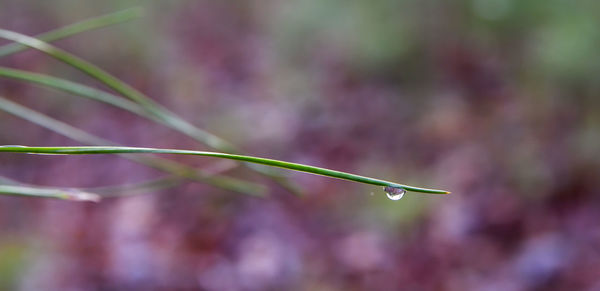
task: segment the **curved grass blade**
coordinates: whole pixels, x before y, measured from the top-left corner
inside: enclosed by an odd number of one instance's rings
[[[228,159],[260,164],[319,175],[368,184],[381,186],[400,187],[406,190],[416,192],[434,194],[449,194],[450,192],[443,190],[430,189],[405,185],[378,179],[353,174],[324,168],[295,163],[257,157],[215,152],[185,150],[132,147],[112,147],[106,146],[84,147],[39,147],[17,146],[0,146],[0,152],[41,154],[76,155],[85,154],[114,154],[137,153],[174,154],[204,156]]]
[[[74,82],[64,79],[42,74],[29,72],[22,70],[5,67],[0,66],[0,77],[10,78],[11,79],[24,81],[30,83],[42,85],[78,96],[98,101],[120,108],[140,116],[154,121],[159,123],[164,124],[162,121],[147,114],[143,108],[137,104],[133,102],[110,93],[85,85]]]
[[[35,36],[35,38],[48,42],[54,41],[87,31],[121,23],[134,19],[141,16],[142,12],[141,8],[132,8],[85,20],[52,30],[48,32]],[[26,50],[28,47],[24,45],[16,43],[12,43],[0,47],[0,58],[3,57]]]
[[[110,93],[85,85],[64,79],[42,74],[34,73],[0,66],[0,77],[4,77],[12,79],[24,81],[45,86],[82,97],[87,98],[108,104],[125,110],[180,132],[197,140],[202,141],[194,133],[193,125],[185,125],[185,123],[175,123],[170,119],[159,118],[153,115],[149,114],[138,104]],[[269,176],[277,181],[293,193],[298,194],[302,191],[298,187],[284,180],[287,179],[263,166],[248,164],[255,170]],[[172,124],[180,124],[178,127]]]
[[[201,137],[202,141],[212,148],[230,151],[234,150],[234,146],[213,134],[200,129],[187,126],[189,124],[178,117],[142,93],[98,67],[74,55],[41,40],[22,34],[4,29],[0,29],[0,38],[2,38],[20,43],[43,52],[58,60],[63,62],[81,71],[103,83],[120,94],[132,100],[140,105],[149,113],[170,123],[184,131],[194,131],[194,135]]]
[[[124,155],[124,157],[138,163],[143,164],[174,175],[202,182],[225,189],[255,196],[264,196],[266,192],[266,188],[258,184],[229,177],[215,175],[203,172],[168,159],[164,159],[157,157]],[[91,134],[60,121],[10,101],[0,96],[0,110],[7,112],[53,131],[76,141],[93,145],[110,144],[114,143]]]
[[[97,202],[101,200],[101,196],[97,194],[83,191],[78,189],[63,189],[59,188],[37,187],[14,185],[0,185],[0,194],[8,195],[29,196],[35,197],[54,198],[67,200],[80,201],[86,201]]]
[[[132,100],[137,103],[150,115],[163,121],[166,125],[199,141],[216,150],[227,152],[239,153],[241,151],[232,144],[211,133],[199,128],[184,120],[164,107],[134,88],[125,83],[98,67],[70,53],[38,39],[12,31],[0,29],[0,38],[8,39],[41,51],[81,71],[103,83],[120,94]],[[271,178],[294,194],[299,194],[298,188],[290,183],[287,178],[279,173],[258,165],[247,165],[253,170]]]

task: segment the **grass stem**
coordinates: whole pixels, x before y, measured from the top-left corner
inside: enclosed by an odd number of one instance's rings
[[[335,178],[379,186],[400,187],[406,190],[416,192],[432,194],[449,194],[450,192],[443,190],[430,189],[405,185],[378,179],[324,168],[307,165],[251,156],[214,152],[171,149],[148,148],[136,147],[115,147],[105,146],[83,147],[39,147],[17,146],[0,146],[0,152],[39,154],[68,155],[95,154],[128,154],[139,153],[172,154],[204,156],[235,160],[265,165],[303,172]]]

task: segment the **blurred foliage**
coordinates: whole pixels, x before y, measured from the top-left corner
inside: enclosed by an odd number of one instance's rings
[[[18,281],[25,265],[25,260],[26,256],[30,251],[26,245],[19,242],[12,242],[4,240],[0,245],[0,288],[4,290],[14,290],[18,285]]]
[[[31,34],[141,3],[148,16],[136,23],[73,37],[56,44],[97,64],[194,123],[238,144],[250,153],[417,184],[436,185],[454,192],[446,198],[407,196],[395,204],[385,198],[381,189],[345,184],[305,175],[292,176],[309,194],[303,199],[288,197],[275,185],[272,198],[262,201],[239,197],[195,183],[153,195],[125,198],[95,206],[28,201],[21,205],[16,198],[0,197],[0,210],[21,207],[26,224],[18,226],[59,245],[80,247],[61,251],[55,273],[73,272],[80,280],[58,280],[32,272],[28,266],[13,277],[23,289],[33,286],[52,288],[104,289],[201,288],[208,290],[320,289],[327,290],[579,290],[597,288],[600,264],[598,228],[600,145],[600,86],[596,79],[600,69],[600,2],[552,0],[391,1],[211,1],[0,1],[0,26]],[[192,141],[116,110],[0,79],[0,92],[16,101],[121,144],[163,147],[197,148]],[[46,159],[1,156],[1,174],[27,182],[57,186],[84,186],[137,181],[157,174],[121,161],[82,158]],[[5,115],[0,115],[0,144],[66,144],[62,138]],[[97,86],[88,79],[35,53],[27,52],[0,61],[3,65],[51,74]],[[46,258],[34,254],[31,268],[49,263]],[[240,168],[230,172],[244,178],[255,177]],[[209,167],[210,162],[181,160],[194,166]],[[13,212],[0,211],[5,227]],[[47,172],[76,173],[58,179]],[[56,221],[67,222],[61,229],[54,227]]]

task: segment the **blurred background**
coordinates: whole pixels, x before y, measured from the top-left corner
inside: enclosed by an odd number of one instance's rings
[[[600,290],[600,97],[600,22],[598,1],[468,0],[463,1],[323,0],[291,1],[46,1],[0,0],[0,27],[33,35],[78,21],[135,6],[145,9],[144,17],[126,23],[75,35],[54,44],[102,67],[192,123],[234,143],[249,154],[325,167],[417,186],[448,189],[452,195],[426,195],[409,193],[400,201],[388,200],[381,188],[282,170],[305,192],[299,198],[265,177],[230,164],[225,174],[268,185],[269,197],[256,198],[190,181],[176,187],[93,203],[0,196],[0,290]],[[117,108],[53,90],[1,78],[0,95],[106,139],[130,146],[208,149],[192,139]],[[0,154],[0,175],[26,183],[58,187],[93,187],[133,183],[161,176],[159,172],[115,156],[39,156]],[[81,144],[4,112],[0,112],[0,143],[51,146]],[[43,54],[31,50],[0,59],[0,65],[57,76],[106,90],[100,83]],[[168,157],[198,168],[222,167],[224,162],[210,158]]]

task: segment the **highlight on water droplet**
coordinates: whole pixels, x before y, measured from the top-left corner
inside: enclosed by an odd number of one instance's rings
[[[399,200],[403,197],[406,192],[407,191],[403,188],[399,187],[386,186],[384,189],[388,198],[395,201],[398,200]]]

